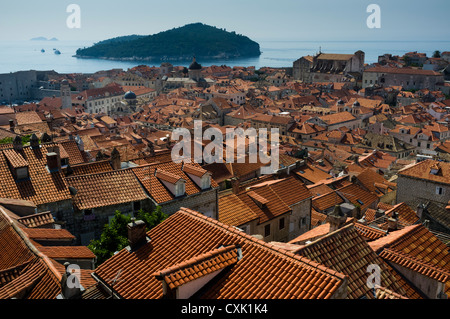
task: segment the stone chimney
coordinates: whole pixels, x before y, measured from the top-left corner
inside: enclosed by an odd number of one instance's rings
[[[146,223],[141,220],[137,220],[136,222],[135,218],[132,218],[132,222],[127,225],[128,231],[128,240],[130,248],[130,251],[134,251],[147,242],[146,229]]]
[[[30,146],[32,149],[39,148],[39,140],[37,136],[35,135],[37,134],[33,134],[31,137],[30,142]]]
[[[51,147],[47,148],[48,153],[46,154],[47,162],[47,167],[50,172],[60,171],[61,167],[61,163],[60,150],[58,146],[53,146],[55,147]]]
[[[57,299],[79,299],[83,293],[84,289],[80,282],[80,278],[69,269],[70,262],[64,263],[65,268],[65,272],[63,275],[60,283],[61,287],[61,294],[57,296]]]
[[[11,132],[14,132],[15,128],[15,124],[13,119],[10,119],[9,122],[9,127]]]
[[[23,149],[22,138],[18,135],[17,135],[14,140],[13,143],[13,147],[15,151],[22,151]]]
[[[235,194],[238,194],[239,192],[240,186],[240,182],[238,178],[234,177],[232,178],[231,179],[232,192]]]
[[[116,148],[114,148],[111,154],[111,164],[114,170],[120,170],[121,168],[121,163],[120,154]]]
[[[397,212],[393,212],[392,217],[388,218],[387,222],[388,226],[388,230],[390,231],[394,231],[398,229],[398,214]]]
[[[347,219],[347,215],[343,213],[340,207],[341,206],[336,205],[332,213],[328,215],[327,220],[330,224],[330,233],[335,231],[341,228],[345,223]]]

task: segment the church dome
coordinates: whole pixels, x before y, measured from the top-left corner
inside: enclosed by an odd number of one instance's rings
[[[201,70],[202,68],[202,66],[196,62],[196,60],[194,57],[193,61],[189,67],[189,70]]]
[[[360,104],[357,100],[353,103],[353,107],[360,107]]]
[[[344,105],[345,104],[343,100],[341,99],[339,99],[337,103],[339,105]]]
[[[136,99],[137,97],[135,93],[131,91],[129,91],[125,94],[124,98],[127,100],[129,100]]]

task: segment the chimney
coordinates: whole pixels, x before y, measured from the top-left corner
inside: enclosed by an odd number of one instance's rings
[[[238,178],[234,177],[232,179],[231,177],[231,182],[232,190],[233,194],[238,194],[240,191],[240,182]]]
[[[13,147],[15,151],[22,151],[23,149],[22,139],[21,136],[17,135],[14,140],[13,143]]]
[[[343,213],[340,207],[341,206],[336,205],[332,213],[328,215],[327,219],[330,224],[330,233],[335,231],[341,228],[345,223],[347,219],[347,215]]]
[[[79,299],[84,291],[85,290],[81,284],[79,275],[75,274],[78,269],[72,269],[69,262],[64,263],[65,268],[65,272],[62,277],[60,284],[61,286],[61,294],[57,296],[57,299]]]
[[[136,221],[135,218],[132,218],[132,222],[127,225],[128,231],[128,240],[130,248],[130,251],[134,251],[144,244],[147,243],[146,228],[146,223],[141,220]]]
[[[39,148],[39,140],[38,138],[34,133],[31,137],[30,142],[30,146],[32,149]]]
[[[10,119],[9,122],[10,131],[13,132],[14,132],[15,128],[15,124],[13,119]]]
[[[114,170],[120,170],[121,168],[121,163],[120,154],[116,148],[114,148],[111,154],[111,164]]]
[[[47,160],[47,166],[49,171],[52,172],[59,171],[61,168],[61,163],[60,150],[58,146],[53,146],[55,147],[48,147],[47,149],[48,153],[46,154]]]
[[[387,220],[388,225],[388,229],[389,231],[393,231],[397,230],[398,226],[398,219],[391,217]]]
[[[399,216],[398,212],[394,211],[391,216],[387,220],[388,227],[388,231],[393,231],[398,229],[398,216]]]

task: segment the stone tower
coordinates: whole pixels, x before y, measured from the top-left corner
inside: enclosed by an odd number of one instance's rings
[[[201,74],[202,66],[196,62],[196,58],[194,56],[193,61],[189,67],[189,79],[193,80],[198,81],[201,79]]]
[[[69,84],[67,80],[63,80],[61,83],[61,89],[60,87],[62,104],[62,109],[71,109],[72,107],[72,103],[71,92]]]

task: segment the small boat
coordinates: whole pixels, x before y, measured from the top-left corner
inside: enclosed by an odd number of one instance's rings
[[[58,50],[56,50],[54,52],[56,55],[60,55],[62,53]]]
[[[40,52],[45,53],[45,50],[43,49],[40,50],[42,51]]]

